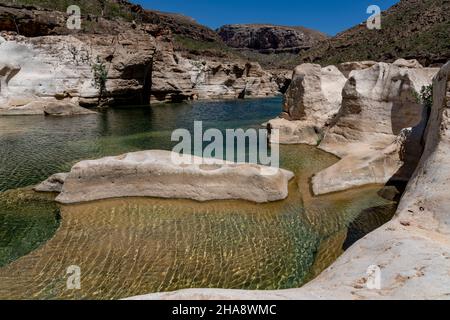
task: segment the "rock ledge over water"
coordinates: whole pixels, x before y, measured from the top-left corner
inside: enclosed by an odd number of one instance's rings
[[[253,164],[223,162],[223,164],[207,164],[204,158],[193,157],[195,163],[205,164],[176,164],[172,159],[173,152],[154,150],[130,153],[115,157],[108,157],[96,160],[89,160],[80,162],[74,166],[65,181],[61,193],[56,199],[59,203],[68,204],[77,203],[111,198],[130,197],[149,197],[190,199],[199,201],[220,200],[246,200],[258,203],[263,203],[285,199],[288,195],[288,181],[293,178],[294,173],[281,169],[275,169]]]

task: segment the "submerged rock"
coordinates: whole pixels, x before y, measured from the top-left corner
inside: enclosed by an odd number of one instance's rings
[[[220,164],[177,164],[172,160],[173,152],[153,150],[130,153],[115,157],[109,157],[96,160],[82,161],[74,166],[66,179],[61,193],[56,200],[65,204],[84,202],[103,199],[125,197],[150,197],[191,199],[199,201],[238,199],[261,203],[285,199],[288,195],[288,182],[294,176],[292,172],[281,169],[274,169],[252,164],[228,163]],[[204,163],[204,159],[193,157],[195,162]]]
[[[76,104],[68,102],[53,102],[45,105],[43,111],[45,115],[58,116],[84,115],[91,114],[96,114],[96,112],[91,111]]]

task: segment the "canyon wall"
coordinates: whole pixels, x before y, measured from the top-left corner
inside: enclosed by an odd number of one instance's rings
[[[305,299],[366,300],[372,299],[413,300],[448,300],[450,296],[450,279],[449,275],[450,265],[450,216],[448,209],[450,202],[448,196],[447,187],[450,181],[450,111],[450,61],[439,72],[434,79],[434,101],[425,136],[425,151],[400,203],[397,213],[393,220],[366,236],[351,247],[331,266],[317,278],[302,288],[276,291],[259,291],[204,289],[193,289],[167,293],[159,293],[136,297],[131,299],[152,299],[191,300],[214,299],[272,300],[287,299],[301,300]]]
[[[176,52],[170,42],[160,42],[155,56],[152,74],[151,102],[177,102],[186,100],[209,99],[233,99],[249,97],[265,97],[279,94],[282,86],[277,80],[276,76],[262,69],[258,63],[238,61],[226,59],[219,61],[208,58],[187,58]]]
[[[330,193],[370,184],[384,184],[388,182],[407,182],[415,168],[422,150],[421,141],[429,110],[423,106],[420,95],[423,88],[430,85],[433,77],[440,69],[423,67],[415,60],[400,59],[391,64],[368,61],[344,63],[340,65],[322,68],[318,65],[302,64],[295,69],[292,82],[285,96],[284,108],[280,117],[269,122],[271,129],[280,129],[280,144],[303,144],[318,145],[320,149],[336,155],[342,159],[338,163],[316,174],[312,179],[312,189],[315,195]]]
[[[149,79],[149,68],[151,68],[155,44],[154,40],[143,32],[134,32],[124,31],[116,35],[87,35],[47,36],[30,38],[7,34],[3,34],[6,41],[0,44],[0,64],[16,71],[3,76],[2,85],[0,89],[0,114],[40,114],[45,105],[52,102],[68,102],[83,106],[97,106],[101,97],[107,103],[112,104],[124,102],[129,103],[140,103],[145,101],[144,89]],[[107,75],[105,81],[105,91],[102,97],[98,84],[95,80],[95,68],[101,66]]]
[[[256,50],[263,53],[298,52],[312,47],[321,41],[327,39],[326,35],[320,32],[301,27],[293,27],[269,25],[262,24],[244,25],[225,25],[218,29],[217,32],[224,42],[228,45],[235,48]]]
[[[383,184],[389,182],[408,182],[422,152],[421,140],[428,115],[428,111],[417,96],[424,86],[430,85],[433,77],[440,69],[417,67],[404,67],[405,64],[399,61],[393,64],[379,63],[369,68],[352,71],[342,93],[343,97],[342,106],[319,146],[323,150],[334,154],[342,158],[337,164],[315,175],[312,180],[313,190],[316,195],[344,190],[350,188],[376,183]]]
[[[32,7],[0,4],[0,82],[0,115],[16,115],[43,114],[49,103],[74,106],[71,113],[84,112],[80,107],[121,104],[132,105],[154,102],[176,102],[201,99],[219,99],[275,96],[286,86],[286,79],[280,81],[280,77],[262,69],[260,65],[231,57],[207,57],[199,56],[188,58],[176,49],[171,29],[165,25],[176,17],[143,11],[140,24],[115,18],[111,20],[101,17],[89,15],[83,18],[83,30],[69,30],[65,25],[68,17],[65,13]],[[208,35],[205,28],[177,17],[178,32],[185,29],[180,26],[189,26],[197,31],[199,41]],[[166,24],[160,25],[153,23],[157,17],[164,17]]]

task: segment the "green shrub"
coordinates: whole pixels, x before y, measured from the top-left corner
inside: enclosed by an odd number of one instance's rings
[[[95,87],[99,90],[99,100],[104,97],[104,96],[106,92],[106,84],[108,77],[108,71],[104,62],[98,57],[97,58],[97,62],[92,65],[92,68],[94,76],[94,83]]]
[[[428,85],[430,86],[423,86],[420,92],[421,93],[415,93],[416,98],[418,103],[420,103],[426,107],[427,108],[432,108],[433,104],[433,85]]]

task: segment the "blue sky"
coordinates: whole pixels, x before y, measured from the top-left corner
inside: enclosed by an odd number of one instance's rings
[[[272,0],[268,1],[262,0],[131,0],[140,4],[145,8],[163,11],[180,13],[194,18],[200,23],[208,26],[214,29],[224,24],[247,23],[265,23],[295,26],[299,25],[319,30],[328,34],[333,35],[366,20],[369,16],[366,12],[369,5],[378,5],[383,11],[398,2],[398,0],[299,0]]]

